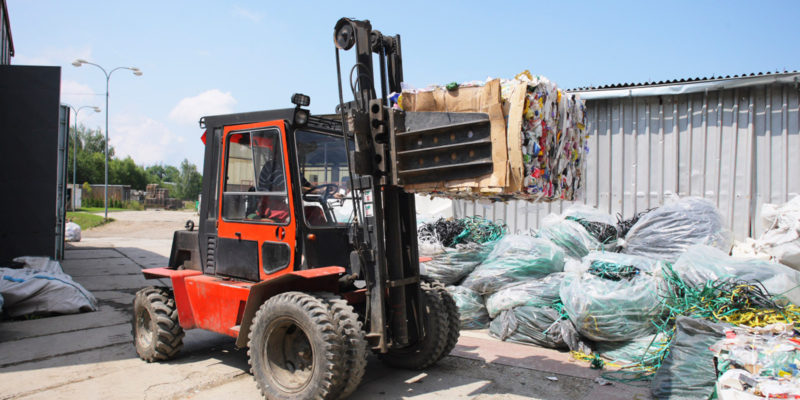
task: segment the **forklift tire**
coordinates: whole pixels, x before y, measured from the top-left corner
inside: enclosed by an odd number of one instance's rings
[[[434,280],[428,282],[431,287],[439,292],[441,296],[447,317],[448,331],[448,336],[447,341],[442,353],[437,361],[443,358],[451,352],[457,343],[460,333],[460,315],[458,307],[450,292],[447,291],[444,284]]]
[[[337,295],[329,293],[321,293],[320,296],[328,302],[337,334],[343,338],[345,367],[344,367],[345,375],[340,387],[333,390],[334,394],[338,393],[337,399],[346,399],[356,390],[363,378],[367,364],[368,344],[365,338],[365,334],[362,328],[362,324],[353,308],[343,299]]]
[[[434,364],[444,356],[444,350],[448,343],[450,324],[441,322],[449,320],[440,291],[425,282],[421,282],[420,287],[423,292],[423,297],[425,301],[425,307],[423,315],[423,320],[425,335],[423,339],[408,347],[397,349],[390,349],[387,353],[378,355],[380,359],[386,364],[393,367],[416,370],[424,369]]]
[[[344,371],[344,362],[342,338],[337,334],[335,325],[331,320],[330,308],[324,300],[316,296],[299,292],[287,292],[272,297],[261,305],[252,322],[249,338],[248,354],[251,371],[263,396],[269,399],[336,399],[334,389],[342,386]]]
[[[179,323],[178,314],[172,292],[168,288],[148,287],[138,291],[134,300],[134,305],[132,326],[134,342],[138,356],[148,362],[173,359],[183,346],[182,340],[185,334]]]

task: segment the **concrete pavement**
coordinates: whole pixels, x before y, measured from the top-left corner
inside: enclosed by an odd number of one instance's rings
[[[137,237],[135,232],[130,235],[110,238],[89,236],[82,242],[68,247],[63,269],[96,295],[100,303],[98,312],[0,323],[0,399],[206,399],[232,398],[257,399],[261,397],[249,371],[246,350],[236,349],[231,338],[209,332],[196,330],[187,332],[184,349],[178,358],[169,362],[148,364],[137,357],[132,342],[130,322],[133,296],[140,287],[169,283],[143,279],[140,272],[144,268],[166,265],[171,234],[160,237]],[[649,389],[623,385],[601,386],[592,381],[601,373],[580,362],[570,360],[568,353],[499,341],[491,338],[483,331],[464,331],[455,350],[437,365],[425,371],[407,371],[388,368],[375,358],[370,358],[365,379],[353,399],[515,399],[530,398],[553,399],[649,399]],[[185,215],[172,216],[178,223]]]

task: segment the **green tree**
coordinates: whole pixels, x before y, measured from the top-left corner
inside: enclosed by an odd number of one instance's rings
[[[176,184],[175,197],[186,200],[195,200],[201,191],[202,189],[202,175],[197,171],[197,167],[186,159],[184,159],[180,167],[180,174]]]
[[[144,190],[148,182],[147,175],[144,168],[136,165],[133,159],[129,156],[124,159],[120,159],[116,158],[111,160],[109,164],[109,180],[111,184],[130,185],[133,189],[140,190]]]

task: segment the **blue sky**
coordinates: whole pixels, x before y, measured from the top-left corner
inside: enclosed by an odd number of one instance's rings
[[[62,67],[62,101],[76,106],[95,105],[104,108],[105,77],[93,66],[74,67],[69,63],[80,57],[110,68],[135,65],[145,73],[139,78],[122,69],[111,76],[110,138],[120,155],[130,155],[140,164],[166,163],[175,165],[185,158],[201,166],[203,149],[197,119],[203,115],[290,107],[289,98],[294,91],[310,95],[312,112],[330,113],[338,101],[332,34],[334,24],[341,16],[371,20],[374,29],[402,36],[405,81],[414,86],[512,76],[526,69],[549,78],[563,88],[629,82],[800,69],[800,46],[795,29],[800,1],[725,1],[621,2],[579,1],[517,2],[375,1],[367,2],[169,1],[7,0],[16,54],[11,64],[28,65],[57,65]],[[83,110],[78,121],[92,127],[103,127],[105,114]],[[344,59],[351,64],[351,52]]]

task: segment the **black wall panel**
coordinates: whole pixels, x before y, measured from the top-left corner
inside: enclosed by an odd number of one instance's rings
[[[0,69],[0,264],[18,256],[28,255],[53,256],[55,251],[55,242],[58,127],[60,87],[60,67],[49,67],[2,65]]]

